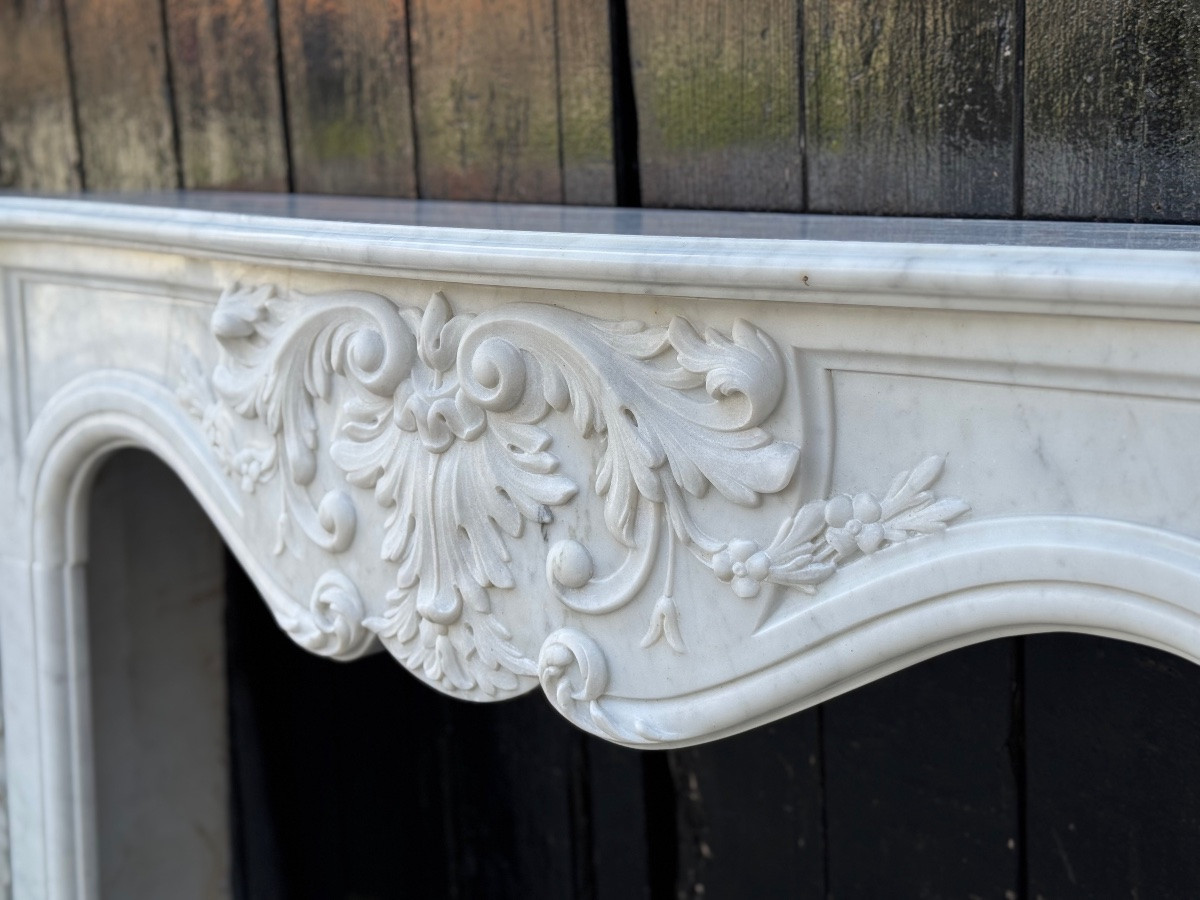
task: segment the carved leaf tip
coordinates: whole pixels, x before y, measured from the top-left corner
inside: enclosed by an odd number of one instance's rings
[[[640,643],[640,648],[647,649],[655,645],[661,640],[665,640],[669,647],[677,653],[685,653],[686,649],[679,626],[679,614],[677,606],[671,597],[663,596],[657,602],[652,613],[649,628]]]

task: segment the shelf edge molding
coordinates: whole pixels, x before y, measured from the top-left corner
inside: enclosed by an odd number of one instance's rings
[[[713,234],[669,233],[670,217],[627,218],[606,233],[604,212],[571,211],[572,232],[479,224],[480,210],[416,204],[397,209],[395,222],[315,218],[197,208],[166,197],[162,203],[0,197],[0,432],[9,449],[0,455],[0,561],[5,583],[0,625],[12,889],[18,898],[96,895],[88,660],[87,529],[91,484],[104,459],[121,447],[150,451],[174,469],[259,589],[280,627],[307,651],[342,661],[384,651],[432,688],[466,700],[488,702],[540,689],[566,719],[601,738],[636,748],[672,748],[715,739],[782,717],[940,653],[996,637],[1063,629],[1132,640],[1200,661],[1200,488],[1192,460],[1200,434],[1200,231],[1077,224],[1004,232],[999,223],[864,222],[858,239],[815,217],[779,217],[782,237],[738,236],[739,214],[704,218]]]

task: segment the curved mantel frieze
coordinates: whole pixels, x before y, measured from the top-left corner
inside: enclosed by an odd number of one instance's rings
[[[0,455],[0,544],[8,592],[0,625],[10,757],[25,777],[11,780],[14,816],[40,822],[49,893],[84,878],[87,836],[70,822],[88,794],[82,571],[88,479],[116,446],[146,447],[175,468],[254,579],[283,629],[311,652],[346,660],[382,648],[432,687],[469,700],[497,700],[541,687],[559,712],[590,732],[632,746],[678,746],[723,736],[818,702],[924,658],[993,636],[1061,629],[1116,636],[1200,659],[1200,483],[1191,457],[1200,434],[1200,236],[1192,228],[668,213],[200,195],[129,200],[0,198],[0,273],[4,305],[0,423],[12,450]]]

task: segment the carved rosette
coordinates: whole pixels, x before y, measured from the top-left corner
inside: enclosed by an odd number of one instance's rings
[[[402,308],[374,293],[286,294],[267,287],[234,287],[222,294],[211,322],[222,356],[210,375],[198,370],[187,378],[180,394],[198,420],[221,466],[256,503],[277,503],[273,552],[303,555],[312,547],[328,553],[332,566],[313,586],[310,602],[279,620],[307,649],[344,659],[362,654],[376,639],[411,669],[444,690],[483,699],[528,690],[536,677],[559,709],[583,726],[621,740],[655,740],[653,728],[610,722],[601,699],[609,680],[604,653],[590,636],[568,627],[545,637],[536,661],[494,609],[495,591],[546,594],[577,615],[604,616],[648,594],[643,648],[663,642],[677,653],[687,652],[674,589],[681,553],[711,571],[718,594],[727,590],[732,602],[754,602],[765,585],[810,592],[852,558],[942,527],[968,509],[960,500],[937,500],[928,492],[943,464],[936,456],[897,477],[886,493],[814,499],[781,523],[773,542],[709,534],[694,514],[697,501],[750,507],[790,486],[800,457],[799,447],[776,438],[764,427],[780,402],[789,370],[771,338],[741,319],[726,334],[675,318],[666,326],[604,321],[551,306],[516,303],[475,316],[455,314],[442,292],[433,293],[424,309]],[[624,561],[602,572],[587,542],[566,537],[544,548],[544,564],[534,569],[512,555],[527,526],[547,527],[562,507],[585,499],[600,504],[605,530],[623,551]],[[553,445],[551,418],[594,446],[587,485],[563,473]],[[338,558],[354,545],[356,562],[371,556],[393,573],[386,597],[364,596]],[[648,586],[666,550],[665,576],[652,591]],[[383,515],[360,516],[362,503],[375,504]],[[361,535],[360,519],[383,524]]]

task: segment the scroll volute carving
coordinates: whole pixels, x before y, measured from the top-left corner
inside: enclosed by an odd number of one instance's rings
[[[675,594],[676,574],[684,564],[711,569],[713,590],[688,602],[756,602],[765,587],[812,592],[846,561],[944,526],[968,509],[962,501],[931,496],[943,462],[935,456],[899,476],[885,493],[811,499],[777,526],[773,541],[747,534],[711,534],[696,515],[699,505],[751,508],[790,486],[801,450],[768,429],[792,370],[769,335],[740,318],[726,334],[676,317],[664,326],[606,321],[548,305],[512,304],[477,315],[457,314],[440,291],[420,310],[363,291],[310,295],[239,285],[223,293],[211,321],[221,358],[213,371],[192,371],[180,394],[199,421],[221,466],[243,491],[246,503],[275,509],[271,549],[277,555],[323,553],[329,564],[295,614],[279,616],[282,625],[308,650],[344,658],[364,652],[375,638],[405,665],[443,690],[477,699],[508,697],[540,682],[559,709],[586,727],[625,740],[655,740],[652,726],[614,723],[602,711],[610,664],[586,624],[635,602],[644,606],[644,631],[631,636],[630,648],[666,645],[675,654],[687,653],[688,639]],[[579,503],[594,508],[608,539],[621,549],[617,565],[600,565],[591,530],[545,543],[520,540]],[[572,430],[590,455],[562,464],[550,424]],[[391,575],[383,595],[361,591],[361,574],[383,568]]]

